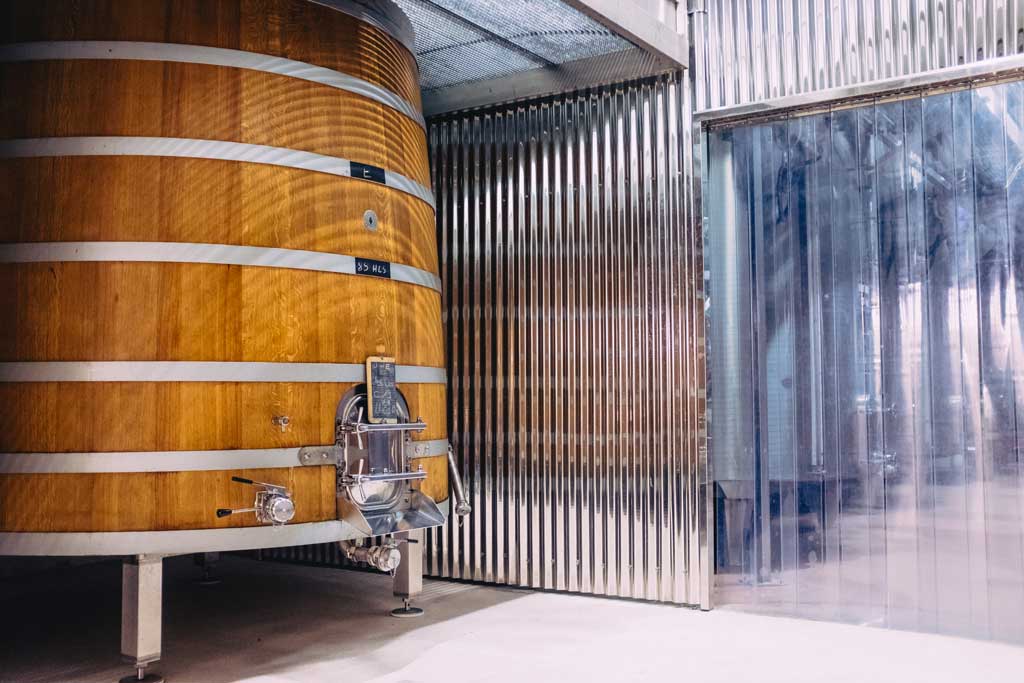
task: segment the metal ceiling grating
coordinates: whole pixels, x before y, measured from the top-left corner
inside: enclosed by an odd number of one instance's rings
[[[421,87],[427,92],[459,84],[498,78],[536,69],[555,66],[582,59],[620,52],[634,48],[632,44],[575,9],[557,0],[395,0],[411,21],[415,30],[415,49],[420,69]]]

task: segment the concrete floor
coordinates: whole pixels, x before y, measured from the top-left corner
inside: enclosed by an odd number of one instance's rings
[[[1002,644],[717,610],[707,613],[663,605],[431,581],[419,603],[427,611],[425,618],[403,621],[385,615],[395,604],[388,577],[323,568],[301,567],[225,558],[220,567],[221,585],[200,587],[190,558],[168,559],[165,580],[164,659],[156,668],[172,683],[345,681],[349,682],[468,681],[793,681],[877,683],[884,681],[1020,683],[1024,669],[1024,649]],[[0,681],[114,681],[128,671],[118,660],[120,569],[117,563],[103,563],[5,579],[0,585]]]

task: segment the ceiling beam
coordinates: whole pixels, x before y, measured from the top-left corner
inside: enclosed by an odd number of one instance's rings
[[[604,26],[637,45],[681,67],[687,67],[688,46],[685,35],[686,17],[686,5],[675,0],[562,0],[565,4],[577,9]]]
[[[539,68],[488,80],[463,83],[423,92],[424,115],[429,118],[447,113],[501,104],[575,90],[585,87],[594,87],[653,75],[678,68],[675,64],[639,48],[631,47],[624,51],[601,55],[564,63],[553,68]]]

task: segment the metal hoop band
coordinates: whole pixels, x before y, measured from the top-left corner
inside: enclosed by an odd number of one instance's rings
[[[57,452],[0,453],[0,474],[98,473],[126,473],[233,470],[244,469],[264,469],[297,467],[303,464],[299,457],[301,448],[270,448],[266,449],[248,449],[180,451],[84,452],[61,453]],[[441,456],[447,453],[448,439],[407,442],[406,451],[410,459]]]
[[[373,261],[349,255],[292,249],[216,244],[166,242],[100,242],[52,242],[0,244],[0,263],[89,262],[143,262],[188,263],[282,268],[386,278],[429,288],[441,293],[441,279],[434,274],[415,267],[397,263]],[[385,264],[387,268],[374,270],[367,264]]]
[[[288,383],[348,383],[365,381],[365,365],[332,363],[239,362],[172,361],[29,361],[25,362],[0,362],[0,382],[236,382],[240,383],[261,382]],[[441,367],[398,365],[396,369],[396,382],[414,384],[446,384],[446,370]]]
[[[342,72],[291,59],[233,49],[184,44],[132,41],[40,41],[36,42],[15,43],[0,46],[0,62],[22,62],[48,60],[115,60],[154,61],[197,64],[237,68],[296,78],[342,90],[367,98],[384,105],[415,121],[421,128],[426,129],[424,117],[415,105],[389,89]]]
[[[432,192],[417,182],[403,175],[346,159],[286,148],[227,141],[178,138],[116,136],[85,136],[79,137],[26,138],[0,141],[0,158],[23,158],[77,156],[146,156],[196,158],[257,163],[318,172],[381,184],[414,196],[436,209]]]

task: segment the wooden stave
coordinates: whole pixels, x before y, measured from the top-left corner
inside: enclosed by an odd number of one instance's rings
[[[286,76],[231,67],[151,61],[57,60],[49,61],[0,63],[0,92],[25,92],[24,96],[0,101],[0,139],[90,136],[122,136],[205,139],[272,146],[305,151],[357,161],[399,173],[429,188],[430,181],[425,132],[417,122],[382,104],[350,92]],[[80,115],[69,118],[51,104],[55,96]]]
[[[34,529],[30,524],[26,526],[23,522],[19,522],[14,529],[7,528],[6,522],[0,528],[9,531],[56,530],[63,531],[106,531],[139,530],[154,528],[146,525],[139,526],[130,519],[122,519],[112,526],[103,526],[103,528],[80,528],[73,523],[69,526],[66,522],[62,523],[53,522],[56,526],[46,529],[38,528]],[[94,32],[90,34],[89,27],[84,27],[84,34],[82,26],[76,26],[70,35],[61,31],[65,26],[53,31],[54,27],[50,27],[46,30],[33,36],[33,39],[41,40],[68,39],[112,39],[111,35],[103,31],[107,30],[102,27],[93,27]],[[429,458],[421,461],[429,464],[428,469],[431,473],[430,479],[423,485],[427,490],[431,487],[437,489],[436,494],[439,500],[447,496],[447,484],[446,480],[447,466],[439,467],[440,462],[444,457]],[[145,479],[151,479],[155,473],[145,473],[141,478],[137,472],[127,474],[106,474],[86,475],[90,477],[99,477],[95,482],[105,482],[105,484],[96,483],[97,486],[105,485],[109,488],[110,482],[121,481],[123,486],[136,486]],[[326,498],[319,501],[323,516],[315,512],[312,517],[302,516],[297,517],[296,522],[303,521],[314,521],[318,519],[330,519],[334,518],[333,501],[333,481],[330,490],[330,505],[326,505]],[[220,472],[190,473],[159,473],[162,478],[173,477],[181,477],[185,479],[198,476],[205,479],[210,477],[210,481],[218,481],[222,483],[225,476],[229,478],[231,473]],[[16,406],[31,405],[34,411],[40,405],[27,396],[18,395],[21,391],[25,390],[27,385],[12,386],[7,384],[1,388],[12,389],[16,395],[14,399],[9,399],[8,403]],[[19,131],[11,128],[6,129],[4,134],[14,137],[28,137],[25,133],[34,133],[40,136],[42,133],[69,134],[68,128],[61,129],[56,123],[52,130],[40,129]],[[422,147],[421,159],[414,159],[409,167],[414,177],[421,180],[426,179],[425,166],[425,143]],[[402,80],[390,81],[379,74],[375,74],[357,72],[356,75],[386,87]],[[59,502],[68,497],[58,493],[50,492],[54,495],[42,498],[56,502],[52,511],[53,519],[64,519],[59,514],[60,507]],[[421,254],[412,253],[409,259],[415,262],[418,258],[420,263],[429,266],[436,272],[436,251],[432,259]],[[0,491],[5,491],[5,486],[12,486],[11,481],[19,481],[18,479],[12,480],[6,478],[11,477],[22,477],[35,478],[55,475],[4,475],[0,482]],[[440,420],[433,421],[435,425],[441,425],[441,427],[432,429],[416,438],[439,438],[438,434],[443,434],[443,414]],[[304,55],[269,47],[265,54],[275,54],[292,58],[300,57]],[[239,41],[236,45],[232,45],[230,40],[225,43],[216,43],[215,46],[229,47],[236,49],[251,49],[253,44]],[[418,90],[414,87],[411,91],[398,87],[394,89],[418,104]],[[74,385],[65,384],[62,388],[58,385],[49,387],[53,389],[60,387],[61,401],[68,399],[68,393],[75,393],[67,388],[71,386],[82,386],[76,382]],[[228,521],[218,521],[215,528],[240,524],[251,524],[255,522],[246,522],[240,519],[232,521],[229,517]],[[195,164],[196,160],[165,159],[158,160],[163,165],[179,163],[184,164]],[[196,67],[192,65],[165,65],[185,71],[196,68],[211,69],[223,69],[223,67]],[[73,478],[84,476],[78,474],[70,475],[56,475],[52,482],[62,481],[67,482],[76,480]],[[387,188],[373,188],[372,193],[376,196],[386,196],[397,191]],[[329,60],[317,60],[305,59],[313,63],[317,63],[334,69],[344,65],[333,63]],[[52,424],[57,423],[61,418],[66,417],[66,413],[62,411],[54,411],[48,414],[49,418],[53,420]],[[264,385],[261,389],[279,390],[285,392],[289,391],[288,385],[273,384],[268,386]],[[25,270],[27,266],[6,264],[1,267],[9,275],[12,270]],[[84,67],[72,64],[58,68],[62,71],[86,70],[92,66]],[[3,410],[4,415],[10,415],[16,425],[22,424],[24,420],[18,420],[18,410],[11,411]],[[32,490],[39,485],[40,481],[32,480],[32,483],[24,484],[30,480],[20,479],[26,491]],[[211,528],[191,526],[187,524],[183,527],[168,524],[159,526],[159,529],[200,528]],[[420,386],[430,386],[428,385],[406,385],[401,388],[408,393],[416,393]],[[153,415],[164,414],[168,407],[158,403],[153,410]],[[0,507],[11,505],[7,501],[16,499],[16,497],[8,496],[0,496]],[[50,159],[49,164],[55,167],[68,162],[70,159]],[[239,80],[261,78],[265,75],[238,74]],[[143,134],[143,132],[158,132],[154,129],[148,129],[144,127],[129,131],[134,134]],[[147,266],[154,265],[162,269],[166,268],[181,267],[176,264],[146,264]],[[34,69],[39,69],[39,65],[29,66],[22,64],[16,66],[30,72]],[[373,150],[369,150],[366,158],[373,160],[379,159],[391,163],[382,156],[372,157]],[[99,413],[112,413],[110,406],[99,406]],[[9,508],[5,508],[0,514],[0,519],[8,519]],[[307,473],[298,475],[300,479],[313,477],[319,482],[320,478]],[[265,144],[273,141],[271,137],[261,140],[257,138],[259,144]],[[76,264],[74,266],[101,267],[101,264]],[[116,65],[111,68],[131,70],[131,66]],[[414,137],[420,134],[415,130],[406,126],[407,131],[413,131],[410,135]],[[144,34],[133,34],[132,39],[145,39]],[[335,97],[358,97],[337,93],[330,93]],[[308,469],[328,471],[333,472],[333,468],[306,468]],[[442,478],[438,473],[443,474],[444,483],[443,490],[438,484]],[[147,518],[147,513],[140,510],[138,518]],[[288,79],[284,76],[268,76],[269,79]],[[335,278],[353,278],[357,276],[334,275]],[[362,181],[350,180],[344,180],[340,182],[353,183],[359,183]],[[233,267],[204,266],[204,268],[237,268]],[[400,263],[403,256],[400,252],[395,260]],[[55,400],[48,403],[55,408],[59,405]],[[62,224],[63,237],[67,240],[67,233]],[[232,4],[225,0],[219,3],[223,6]],[[178,36],[183,39],[179,42],[190,42],[186,37]],[[48,65],[41,68],[50,69],[56,68],[52,65]],[[385,37],[384,43],[393,42],[390,38]],[[104,161],[115,163],[120,160],[109,159]],[[12,163],[12,160],[4,160],[3,165]],[[336,391],[342,387],[335,386],[329,388]],[[16,160],[16,164],[24,163],[26,160]],[[295,84],[289,82],[288,87],[295,88]],[[289,472],[289,477],[296,476],[291,474],[292,470],[283,470]],[[210,385],[203,384],[204,390],[208,389]],[[23,229],[15,229],[14,232],[24,232]],[[380,40],[380,36],[375,36],[373,40]],[[104,231],[110,229],[110,225],[106,225]],[[117,39],[127,39],[123,36],[118,36]],[[100,130],[100,133],[115,131]],[[323,88],[324,86],[314,86],[312,88]],[[337,151],[323,148],[323,151]],[[419,234],[423,234],[424,230],[420,228]],[[159,132],[164,133],[167,129],[161,129]],[[71,515],[79,519],[81,515]],[[443,393],[440,405],[443,406]],[[14,489],[6,488],[9,493]],[[282,2],[278,2],[276,6],[281,6]],[[115,406],[112,412],[118,412]],[[17,439],[15,439],[13,445],[17,445]],[[436,320],[438,329],[440,321]],[[414,287],[414,285],[403,285],[409,287]],[[91,405],[96,408],[95,401]],[[365,103],[360,103],[360,106],[365,106]],[[251,492],[245,492],[246,497]],[[261,48],[268,48],[264,44]],[[304,83],[303,87],[310,87]],[[63,268],[69,264],[62,264]],[[309,151],[318,151],[316,148]],[[52,487],[56,484],[47,484]],[[410,402],[415,404],[415,399]],[[372,34],[375,29],[369,31]],[[283,472],[277,472],[278,476]],[[308,445],[308,443],[303,443],[302,445]],[[421,224],[426,222],[421,220]],[[113,232],[117,232],[116,227]],[[17,433],[17,429],[12,433]],[[84,481],[79,478],[79,482]],[[415,77],[412,82],[415,83]],[[74,343],[69,345],[73,347]],[[384,212],[386,216],[388,212]]]
[[[427,204],[407,194],[371,182],[260,164],[203,159],[131,156],[60,157],[0,159],[0,242],[75,241],[173,241],[311,250],[400,263],[438,273],[434,212]],[[201,213],[189,202],[147,201],[146,196],[159,195],[164,184],[180,187],[182,197],[202,195],[204,203]],[[368,208],[378,215],[376,231],[366,230],[363,216]],[[88,192],[99,183],[108,201],[95,201]],[[38,188],[47,186],[47,203],[35,201]],[[250,198],[243,206],[241,196]]]
[[[346,73],[386,88],[421,108],[417,66],[414,57],[405,46],[379,29],[336,10],[310,2],[291,0],[175,0],[176,12],[166,12],[164,4],[147,0],[77,0],[75,14],[69,14],[67,0],[34,0],[0,3],[0,44],[42,41],[105,40],[156,42],[234,49],[292,59]]]

